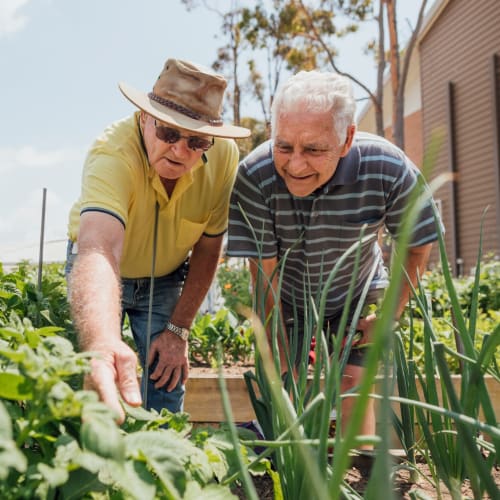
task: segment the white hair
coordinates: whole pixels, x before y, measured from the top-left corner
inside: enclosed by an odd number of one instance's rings
[[[348,127],[355,124],[354,119],[356,107],[351,84],[349,79],[337,73],[314,71],[301,71],[287,80],[278,90],[274,98],[271,109],[271,133],[273,138],[275,137],[277,120],[280,114],[296,110],[299,105],[303,105],[308,112],[316,113],[331,111],[334,128],[337,134],[340,143],[345,142]]]

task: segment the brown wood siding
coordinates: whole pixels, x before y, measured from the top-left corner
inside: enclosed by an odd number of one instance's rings
[[[423,145],[422,132],[422,114],[421,109],[415,112],[405,116],[405,128],[404,135],[405,145],[404,150],[407,156],[420,168],[422,167],[423,155],[423,150],[422,143]],[[384,130],[384,134],[387,139],[393,142],[392,127],[391,125]]]
[[[444,131],[443,144],[435,165],[433,177],[442,172],[450,171],[450,137],[448,133],[448,102],[447,91],[449,82],[453,82],[454,127],[457,178],[456,183],[456,211],[459,223],[457,229],[458,255],[453,255],[453,225],[452,188],[448,185],[438,191],[435,197],[442,200],[443,217],[447,231],[446,242],[450,262],[454,269],[455,259],[459,257],[463,259],[464,269],[467,273],[474,265],[477,259],[480,223],[483,212],[489,206],[484,220],[483,243],[483,253],[491,252],[500,253],[500,235],[497,205],[498,187],[494,181],[497,177],[494,147],[495,141],[493,123],[495,110],[493,105],[492,62],[493,53],[500,54],[500,2],[496,0],[451,0],[420,43],[424,145],[428,146],[435,131]]]

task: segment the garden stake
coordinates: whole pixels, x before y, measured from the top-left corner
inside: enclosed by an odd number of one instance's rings
[[[43,256],[44,239],[45,223],[46,200],[46,196],[47,188],[43,188],[42,208],[41,223],[40,237],[39,252],[38,280],[37,285],[37,290],[41,293],[42,281]]]
[[[156,200],[155,209],[154,232],[153,244],[152,261],[150,284],[150,291],[148,309],[146,349],[144,372],[143,376],[145,381],[144,390],[144,406],[147,411],[149,371],[149,365],[148,361],[150,345],[151,331],[152,307],[154,287],[155,266],[157,245],[158,220],[159,208],[159,204]]]

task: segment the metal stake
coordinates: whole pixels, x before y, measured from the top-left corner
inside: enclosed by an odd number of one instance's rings
[[[38,276],[38,291],[40,292],[42,288],[42,278],[43,258],[44,236],[45,222],[46,200],[46,195],[47,189],[43,188],[42,210],[41,221],[40,241],[39,248],[39,253]]]
[[[146,348],[144,375],[145,384],[144,395],[144,405],[145,409],[148,409],[148,393],[149,371],[149,361],[148,363],[149,354],[152,325],[151,326],[152,318],[153,297],[154,291],[154,286],[155,268],[157,245],[158,222],[159,208],[159,204],[156,200],[155,209],[154,232],[153,244],[152,263],[150,282],[149,302],[148,309],[147,329]]]

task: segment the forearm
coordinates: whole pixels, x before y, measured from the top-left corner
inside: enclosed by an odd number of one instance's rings
[[[110,256],[96,251],[97,252],[84,252],[78,256],[72,269],[70,286],[71,290],[71,313],[77,329],[81,348],[87,350],[111,343],[121,339],[121,288],[117,270],[112,267]]]
[[[276,273],[274,271],[277,265],[277,259],[269,259],[261,262],[251,259],[250,262],[250,268],[254,290],[256,290],[256,304],[255,308],[257,313],[266,327],[266,333],[270,345],[272,344],[273,330],[273,323],[272,318],[277,305],[280,311],[280,315],[279,319],[283,332],[285,332],[281,311],[280,298],[277,292],[278,288],[278,281]],[[285,352],[288,347],[288,341],[285,333],[284,342],[284,346],[280,335],[278,335],[278,346],[282,369],[287,366]]]
[[[409,283],[415,288],[417,285],[418,280],[426,270],[430,254],[432,248],[432,244],[428,244],[423,246],[411,248],[409,249],[405,267],[408,279],[405,277],[402,281],[398,305],[396,312],[396,318],[399,319],[403,313],[406,306],[407,305],[412,294],[412,288]]]
[[[171,322],[178,326],[186,328],[190,328],[201,305],[213,281],[220,258],[222,243],[222,236],[213,238],[203,237],[194,247],[190,258],[189,271],[179,300],[172,313]]]

